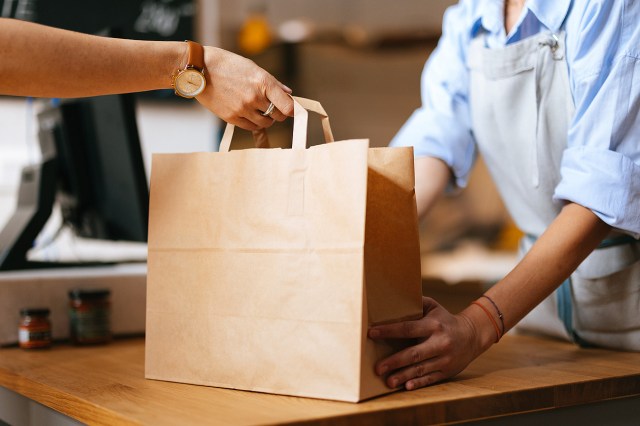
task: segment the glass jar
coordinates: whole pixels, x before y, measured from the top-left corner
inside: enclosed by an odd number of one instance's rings
[[[96,344],[105,343],[111,340],[110,319],[110,291],[105,289],[98,289],[94,290],[84,289],[74,289],[69,292],[70,339],[73,343],[80,344]]]
[[[49,318],[50,310],[46,308],[25,308],[20,310],[21,316],[19,326],[19,346],[24,349],[28,349],[47,348],[51,346],[52,339],[51,328],[51,324]]]

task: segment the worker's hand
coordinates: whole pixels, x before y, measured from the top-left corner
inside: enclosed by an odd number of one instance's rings
[[[405,387],[408,391],[436,383],[454,376],[460,372],[482,352],[474,325],[465,315],[453,315],[431,298],[423,297],[423,319],[403,322],[369,328],[369,337],[373,339],[418,339],[416,344],[377,362],[375,369],[376,374],[383,376],[388,374],[386,384],[392,388]]]
[[[205,49],[205,60],[207,84],[205,91],[196,98],[201,104],[210,110],[223,120],[227,122],[248,130],[256,130],[269,127],[273,124],[274,120],[282,121],[288,116],[293,116],[293,102],[290,96],[291,90],[266,71],[258,66],[251,60],[222,49],[208,46]],[[262,116],[272,101],[275,108],[270,116]]]

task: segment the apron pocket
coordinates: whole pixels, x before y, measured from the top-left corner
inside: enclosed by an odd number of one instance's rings
[[[574,325],[578,332],[582,330],[618,333],[631,330],[640,330],[640,316],[637,311],[640,306],[640,262],[637,262],[630,267],[606,277],[595,279],[586,279],[574,276],[572,278],[572,284],[574,304],[574,311],[576,320]]]
[[[584,279],[596,279],[606,277],[626,269],[635,263],[640,259],[640,241],[631,243],[604,248],[594,250],[579,266],[573,275]]]

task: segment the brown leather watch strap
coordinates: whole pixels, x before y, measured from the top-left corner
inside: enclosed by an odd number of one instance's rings
[[[188,47],[188,59],[186,68],[192,67],[196,68],[201,71],[204,71],[204,50],[203,46],[196,42],[188,40],[186,40]]]

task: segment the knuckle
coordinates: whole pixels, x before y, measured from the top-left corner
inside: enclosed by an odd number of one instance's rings
[[[454,360],[452,356],[448,355],[445,355],[441,357],[440,362],[439,364],[445,368],[450,367]]]
[[[412,348],[409,352],[409,357],[412,363],[418,363],[420,360],[421,362],[421,357],[420,353],[416,348]]]
[[[284,105],[281,112],[286,116],[292,116],[294,113],[294,109],[293,102],[289,102],[285,105]],[[283,121],[285,117],[283,117]]]
[[[256,72],[255,78],[258,84],[262,87],[268,87],[271,82],[272,76],[267,72],[261,69]]]
[[[413,389],[416,389],[425,387],[429,385],[430,385],[430,381],[432,380],[430,374],[426,374],[413,380],[412,381]]]
[[[452,338],[447,335],[442,338],[442,340],[441,347],[443,351],[448,352],[450,352],[454,347],[454,342]]]
[[[254,109],[254,107],[256,104],[256,96],[250,94],[244,95],[241,100],[241,108],[244,110]]]
[[[273,77],[265,71],[260,69],[253,75],[253,81],[257,90],[257,92],[263,95],[267,93],[267,89],[271,86],[272,81],[271,81]]]

